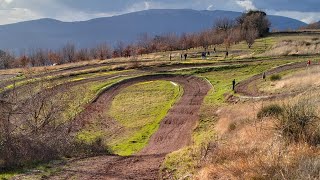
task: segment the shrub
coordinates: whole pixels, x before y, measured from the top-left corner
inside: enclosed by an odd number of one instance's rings
[[[278,74],[274,74],[270,76],[270,80],[272,81],[276,81],[281,80],[282,77]]]
[[[307,143],[311,145],[316,145],[320,144],[320,130],[319,126],[320,122],[320,119],[317,114],[314,106],[309,101],[305,100],[299,100],[297,103],[284,105],[283,107],[283,111],[279,117],[278,116],[277,128],[280,132],[284,138],[290,142],[303,142]]]
[[[55,96],[56,92],[52,89],[41,89],[42,91],[37,94],[30,94],[30,98],[26,100],[21,100],[23,96],[13,91],[8,93],[8,97],[3,97],[3,100],[0,100],[0,171],[11,169],[17,167],[23,167],[35,164],[41,162],[46,162],[64,157],[74,157],[95,155],[109,152],[103,143],[103,139],[99,137],[92,139],[89,143],[78,141],[77,137],[75,137],[74,122],[68,118],[64,118],[63,113],[67,103],[73,98],[67,90],[61,89],[61,96]]]
[[[309,42],[305,42],[306,47],[307,46],[310,46],[312,44]]]
[[[237,124],[234,122],[230,124],[229,127],[229,131],[233,131],[237,128]]]
[[[280,105],[274,104],[272,104],[264,107],[258,112],[257,117],[259,119],[261,119],[265,117],[278,117],[283,111],[282,107],[278,106]]]
[[[55,131],[39,135],[38,137],[31,135],[27,136],[23,136],[19,135],[11,138],[10,142],[7,142],[2,139],[0,142],[1,145],[0,150],[1,157],[0,158],[0,170],[9,170],[16,167],[23,167],[35,164],[41,162],[47,162],[51,160],[58,159],[64,157],[82,157],[105,154],[110,152],[103,144],[101,139],[96,139],[93,143],[89,144],[79,142],[72,137],[66,132],[61,132]]]

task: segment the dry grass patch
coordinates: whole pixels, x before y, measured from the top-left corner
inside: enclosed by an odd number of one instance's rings
[[[271,117],[265,117],[262,121],[255,118],[259,110],[267,102],[259,102],[257,103],[250,103],[231,105],[221,108],[217,113],[220,118],[216,126],[216,131],[219,132],[219,138],[214,149],[210,151],[207,157],[207,164],[199,172],[195,179],[320,179],[320,151],[318,147],[311,145],[304,141],[289,143],[278,128],[279,121]],[[236,124],[235,129],[230,129],[231,124]]]
[[[264,53],[263,52],[262,56],[270,57],[268,56],[277,56],[296,55],[316,54],[319,54],[320,52],[320,40],[315,38],[310,38],[310,37],[304,40],[301,39],[297,40],[291,40],[293,39],[287,40],[283,40],[279,42],[271,48],[271,49]]]
[[[300,69],[299,71],[293,72],[283,76],[280,80],[263,82],[260,86],[260,91],[262,91],[268,93],[272,93],[299,92],[307,90],[310,90],[310,87],[314,89],[320,86],[320,67],[318,66],[311,66],[310,68]]]

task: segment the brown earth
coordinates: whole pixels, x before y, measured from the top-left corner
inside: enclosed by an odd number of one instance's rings
[[[284,96],[291,94],[292,93],[280,94],[273,95],[267,94],[263,94],[263,93],[259,91],[258,84],[258,80],[261,79],[262,79],[262,73],[254,76],[237,84],[235,88],[235,91],[240,94],[245,96],[252,97],[262,97],[271,98],[275,97]],[[293,69],[297,69],[307,67],[305,62],[300,62],[296,63],[293,63],[277,67],[270,70],[266,72],[266,75],[267,77],[281,72]]]
[[[137,83],[141,82],[157,80],[166,80],[174,82],[182,86],[184,93],[180,99],[171,109],[165,118],[161,123],[159,129],[151,138],[148,145],[141,151],[135,155],[127,157],[113,156],[103,156],[85,159],[68,163],[60,173],[54,175],[49,179],[69,179],[73,178],[78,179],[159,179],[159,170],[166,154],[172,152],[190,144],[193,131],[199,118],[199,110],[203,100],[207,93],[210,89],[210,85],[204,80],[191,76],[162,74],[160,75],[153,75],[143,76],[126,80],[112,86],[103,92],[89,105],[85,109],[76,119],[77,124],[76,127],[80,128],[92,121],[108,110],[114,97],[124,88]],[[116,134],[120,132],[116,127],[113,132]],[[112,117],[106,117],[106,121],[115,121],[110,119]]]
[[[61,172],[51,177],[47,177],[46,179],[61,180],[76,179],[101,180],[105,179],[112,180],[135,179],[139,180],[150,179],[160,179],[159,174],[159,170],[160,166],[164,159],[165,154],[160,154],[158,155],[136,155],[127,157],[115,156],[101,156],[79,160],[69,162],[67,166],[63,168]]]

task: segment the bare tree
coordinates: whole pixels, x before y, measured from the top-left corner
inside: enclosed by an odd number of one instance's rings
[[[150,49],[151,43],[152,38],[150,37],[148,33],[143,33],[138,36],[138,40],[137,44],[138,48],[137,48],[139,52],[138,54],[142,54],[141,55],[145,53],[148,53]]]
[[[46,55],[48,55],[47,51],[44,50],[40,48],[38,49],[37,50],[35,55],[38,63],[37,65],[40,66],[44,66],[49,64],[48,60],[48,56]]]
[[[63,62],[61,54],[58,52],[56,52],[51,50],[49,51],[48,52],[48,57],[49,61],[53,64],[62,64]]]
[[[95,50],[96,56],[94,56],[98,59],[103,60],[110,58],[111,50],[111,48],[106,44],[108,43],[103,43],[99,45],[98,45]]]
[[[215,32],[222,40],[223,38],[223,44],[224,42],[227,53],[231,45],[234,41],[232,32],[232,28],[234,28],[234,21],[228,18],[219,18],[215,23]]]
[[[211,31],[207,30],[208,31],[204,31],[198,34],[198,45],[204,48],[204,51],[208,51],[207,50],[212,41],[211,40]]]
[[[124,50],[124,53],[123,53],[125,57],[131,57],[134,53],[134,46],[130,45],[127,45]]]
[[[221,18],[215,21],[215,24],[214,29],[218,31],[223,31],[225,32],[233,28],[234,26],[234,21],[231,20],[231,19],[224,17],[226,18]]]
[[[70,63],[70,62],[74,62],[76,61],[75,56],[76,58],[76,50],[75,45],[71,43],[67,43],[62,49],[62,56],[65,62]]]
[[[76,59],[80,61],[85,61],[90,60],[90,54],[88,49],[87,48],[83,48],[79,50],[76,54]]]
[[[82,153],[79,151],[91,152],[91,147],[87,146],[83,147],[75,138],[74,134],[69,132],[73,117],[65,116],[64,113],[68,103],[72,100],[73,94],[66,90],[62,86],[56,89],[49,89],[41,83],[35,86],[39,86],[41,92],[34,94],[33,90],[27,91],[29,94],[27,99],[19,93],[15,87],[8,93],[0,98],[0,150],[0,169],[4,168],[18,166],[36,161],[45,161],[54,159],[59,157],[76,153]]]
[[[125,46],[124,42],[120,41],[119,41],[116,46],[114,50],[114,55],[116,55],[116,57],[123,57],[124,56],[124,52]]]
[[[256,39],[259,35],[259,33],[256,29],[250,28],[252,29],[248,29],[245,33],[245,40],[248,46],[248,48],[251,48],[254,43]]]
[[[13,54],[12,54],[8,51],[4,51],[0,50],[0,69],[6,69],[11,68],[13,62],[15,58]]]
[[[29,63],[29,58],[25,55],[21,55],[19,59],[18,60],[19,63],[21,67],[27,67]]]

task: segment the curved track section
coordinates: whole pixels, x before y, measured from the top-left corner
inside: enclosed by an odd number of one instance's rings
[[[164,159],[166,154],[172,152],[190,144],[193,131],[199,118],[199,110],[204,99],[211,87],[208,82],[199,78],[191,76],[163,74],[157,75],[150,75],[124,80],[110,87],[103,92],[90,104],[84,110],[76,119],[77,124],[79,128],[92,121],[102,113],[106,113],[110,107],[113,99],[122,89],[134,84],[142,82],[158,80],[166,80],[174,82],[182,86],[184,92],[182,96],[170,110],[161,123],[157,132],[150,138],[149,143],[144,149],[135,155],[127,157],[113,156],[103,156],[86,159],[73,162],[60,173],[50,179],[67,179],[71,178],[92,179],[158,179],[160,167]],[[110,119],[106,119],[108,122]]]
[[[82,127],[87,123],[94,120],[102,114],[106,114],[111,105],[112,101],[115,97],[122,89],[134,84],[142,82],[158,80],[166,80],[174,82],[182,86],[184,93],[180,99],[170,110],[164,120],[163,120],[157,133],[152,136],[148,145],[140,154],[144,154],[144,155],[169,153],[188,145],[191,141],[191,137],[192,131],[199,117],[199,112],[203,99],[211,88],[209,84],[206,81],[196,77],[179,75],[164,74],[152,75],[142,76],[125,80],[122,81],[108,88],[99,95],[92,103],[87,106],[83,112],[79,114],[75,121],[79,123],[78,129]],[[111,119],[105,119],[108,121]]]
[[[236,92],[242,95],[243,96],[239,98],[252,99],[270,99],[280,97],[285,97],[299,93],[300,92],[293,92],[289,94],[288,93],[284,94],[272,94],[274,95],[266,94],[262,94],[259,90],[257,85],[257,81],[262,78],[262,73],[254,76],[237,84],[236,89],[235,87]],[[289,70],[302,68],[306,67],[306,63],[300,62],[298,63],[294,63],[281,66],[277,67],[266,72],[267,76]]]

